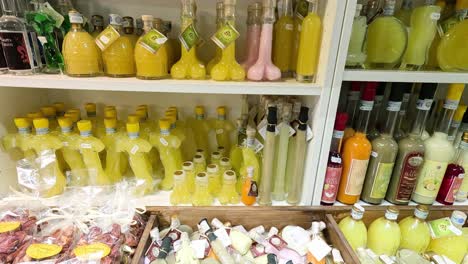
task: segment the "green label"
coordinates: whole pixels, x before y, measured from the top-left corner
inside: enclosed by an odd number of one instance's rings
[[[308,13],[309,8],[309,4],[306,0],[302,0],[298,2],[296,8],[296,16],[300,19],[302,20]]]
[[[155,54],[162,46],[167,40],[168,40],[166,36],[157,30],[152,28],[149,32],[144,35],[139,43],[141,45],[149,51]]]
[[[234,26],[227,22],[224,26],[219,29],[211,39],[221,48],[224,49],[227,47],[237,39],[240,35],[238,31],[234,28]]]
[[[103,51],[112,45],[120,36],[119,32],[112,26],[110,25],[97,36],[95,41],[99,48]]]
[[[450,219],[451,218],[445,217],[447,218],[436,219],[438,220],[429,221],[429,225],[431,233],[432,238],[434,239],[449,236],[457,235],[461,235],[459,230],[453,225]]]
[[[429,198],[435,198],[438,192],[446,169],[448,165],[447,163],[428,160],[427,159],[424,163],[417,181],[416,187],[414,192],[421,196]]]
[[[179,37],[179,39],[186,50],[189,51],[195,46],[198,45],[199,41],[200,41],[200,37],[194,25],[191,24],[187,27],[186,27]]]
[[[371,198],[377,199],[381,199],[385,197],[387,190],[391,177],[394,165],[394,163],[379,163],[377,169],[376,174],[370,195]]]

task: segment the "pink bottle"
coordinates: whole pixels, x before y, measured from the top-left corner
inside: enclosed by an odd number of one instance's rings
[[[247,56],[245,60],[241,65],[245,69],[246,73],[250,67],[257,61],[258,57],[262,24],[262,16],[261,18],[262,11],[262,7],[260,3],[254,3],[248,7],[247,32],[247,42],[246,44]]]
[[[275,12],[276,0],[263,0],[263,22],[261,35],[260,40],[260,45],[258,54],[258,58],[255,64],[248,69],[247,78],[250,80],[257,81],[266,80],[270,81],[279,80],[281,77],[281,72],[279,68],[275,66],[272,62],[271,56],[272,52],[273,30],[273,26],[275,19]]]

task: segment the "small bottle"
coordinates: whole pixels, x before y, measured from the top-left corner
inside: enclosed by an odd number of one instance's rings
[[[365,210],[362,206],[358,204],[354,204],[351,210],[351,214],[340,221],[338,226],[345,237],[355,252],[359,248],[367,248],[367,229],[362,219],[364,215]]]
[[[190,193],[187,187],[186,180],[186,176],[185,171],[181,170],[178,170],[174,172],[174,185],[173,190],[170,196],[170,201],[172,205],[189,204],[191,200]]]
[[[350,41],[348,48],[348,52],[347,56],[346,65],[348,67],[361,67],[365,61],[367,56],[364,49],[364,43],[366,35],[367,29],[367,18],[361,15],[362,4],[356,4],[356,10],[355,15],[352,27],[352,31]]]
[[[239,195],[236,190],[236,175],[234,171],[230,170],[227,171],[223,173],[223,183],[218,199],[222,205],[231,204],[238,204],[240,200]]]
[[[44,117],[48,119],[49,121],[49,128],[52,130],[56,130],[57,126],[58,127],[56,112],[55,108],[52,106],[44,106],[46,107],[41,107],[40,109]]]
[[[193,164],[194,164],[195,175],[198,175],[198,173],[206,171],[206,161],[203,155],[198,154],[194,156]]]
[[[246,177],[241,177],[242,182],[243,181],[242,185],[241,194],[241,200],[243,204],[249,206],[255,204],[257,195],[258,195],[257,185],[256,184],[253,180],[254,174],[254,167],[248,167]]]
[[[382,255],[393,256],[395,255],[399,247],[401,239],[400,228],[396,221],[399,215],[399,211],[395,206],[390,206],[386,211],[385,216],[377,219],[373,221],[369,227],[368,232],[367,247],[378,255]]]
[[[217,145],[223,147],[228,152],[230,152],[231,144],[231,133],[234,129],[234,125],[226,118],[226,108],[225,106],[221,106],[217,108],[217,119],[213,120],[213,129],[215,130],[216,136]]]
[[[91,33],[91,34],[95,39],[104,29],[104,18],[100,15],[93,15],[91,19],[91,23],[93,27],[93,29]]]
[[[195,182],[195,189],[194,193],[192,197],[192,204],[195,206],[210,206],[213,202],[213,198],[210,193],[208,187],[208,177],[206,173],[205,172],[201,172],[197,174]]]
[[[409,249],[421,254],[425,253],[427,248],[429,245],[431,237],[429,226],[426,221],[426,219],[429,213],[427,206],[423,205],[418,205],[414,211],[414,216],[409,216],[400,221],[399,223],[401,235],[400,249]]]
[[[190,194],[193,194],[195,190],[195,179],[196,177],[194,163],[189,161],[187,161],[182,164],[184,172],[185,172],[186,180],[186,184]]]
[[[219,193],[222,186],[221,177],[222,177],[219,173],[219,166],[215,164],[211,164],[207,166],[208,186],[209,192],[211,196],[216,197],[217,197]]]
[[[235,264],[234,260],[233,259],[228,252],[221,241],[214,233],[211,227],[208,223],[207,219],[203,219],[198,225],[201,234],[205,234],[208,238],[211,248],[216,256],[220,263],[225,264]]]
[[[220,164],[220,174],[223,175],[225,174],[223,173],[229,170],[232,170],[232,166],[230,162],[229,158],[223,157],[222,159],[221,157]]]

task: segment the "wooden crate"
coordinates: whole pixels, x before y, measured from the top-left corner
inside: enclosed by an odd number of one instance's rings
[[[151,243],[151,239],[149,235],[150,230],[155,226],[168,227],[172,215],[178,215],[182,224],[188,225],[195,229],[198,223],[201,219],[206,218],[210,220],[215,217],[223,221],[228,221],[235,225],[243,225],[247,230],[262,224],[267,229],[274,226],[280,229],[287,225],[297,225],[309,230],[312,221],[323,221],[327,224],[327,228],[324,232],[328,242],[341,251],[342,256],[346,263],[359,263],[359,261],[353,253],[351,248],[339,231],[335,221],[331,215],[327,215],[327,208],[323,207],[292,207],[289,206],[285,207],[151,207],[146,209],[153,214],[149,221],[134,257],[132,264],[138,264],[143,263],[144,255]]]

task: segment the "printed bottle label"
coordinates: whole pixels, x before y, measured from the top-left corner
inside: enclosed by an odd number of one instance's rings
[[[200,37],[193,23],[186,27],[184,31],[180,34],[179,39],[183,46],[187,51],[189,51],[194,47],[199,44],[200,38]]]
[[[448,203],[452,203],[455,201],[456,195],[460,188],[462,184],[464,176],[464,174],[462,174],[457,177],[453,179],[452,183],[446,196],[444,199],[444,201]]]
[[[228,46],[239,38],[240,34],[236,29],[231,23],[227,23],[217,31],[212,37],[213,42],[217,45],[222,49],[224,49],[228,47]]]
[[[28,51],[26,40],[27,36],[26,32],[0,32],[0,36],[5,57],[7,65],[10,70],[31,70],[33,64]]]
[[[418,110],[429,111],[431,108],[433,101],[432,99],[425,99],[423,100],[419,99],[416,104],[416,107]]]
[[[143,46],[146,49],[154,54],[156,54],[159,49],[168,40],[166,36],[157,30],[156,29],[152,29],[144,35],[139,42],[139,44]]]
[[[419,195],[427,198],[431,198],[431,199],[436,197],[441,185],[442,180],[448,164],[447,162],[439,162],[430,160],[426,160],[423,166],[419,177],[416,184],[415,193]]]
[[[342,170],[342,168],[338,168],[328,167],[326,173],[325,179],[322,196],[321,201],[325,203],[333,203],[336,201],[336,197],[339,186]]]
[[[352,159],[349,172],[347,176],[347,184],[345,190],[345,194],[348,195],[360,195],[362,190],[363,185],[369,161],[370,160],[362,160]]]
[[[396,191],[395,200],[399,202],[408,202],[410,199],[413,192],[417,177],[419,171],[424,160],[424,153],[414,152],[408,154],[404,159],[397,188]]]
[[[456,200],[459,201],[465,201],[467,200],[468,188],[468,178],[465,174],[465,177],[462,182],[458,192],[456,194]],[[463,166],[465,169],[465,173],[468,169],[468,166]]]
[[[38,37],[37,38],[37,33],[33,31],[29,31],[31,32],[28,32],[28,39],[31,46],[30,45],[31,50],[33,65],[34,68],[39,68],[40,66],[38,61],[37,60],[38,56],[41,60],[43,56],[43,54],[40,53]],[[35,54],[38,52],[39,52],[39,54]]]
[[[370,197],[374,199],[383,199],[385,196],[391,178],[392,170],[393,172],[394,163],[379,163],[376,172],[373,185],[370,193]]]
[[[6,61],[4,55],[2,46],[0,44],[0,70],[3,70],[8,69]]]

